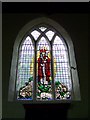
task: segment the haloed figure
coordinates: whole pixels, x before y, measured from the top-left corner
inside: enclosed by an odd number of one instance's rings
[[[38,59],[38,82],[42,83],[43,84],[48,84],[49,81],[50,83],[50,58],[48,56],[48,51],[44,48],[42,49],[40,49],[40,55]]]

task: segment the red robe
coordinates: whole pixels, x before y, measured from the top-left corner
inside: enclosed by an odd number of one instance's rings
[[[42,61],[41,58],[38,58],[38,81],[40,82],[41,77],[43,79],[44,78],[43,71],[43,66],[40,65],[44,63],[45,65],[45,69],[46,81],[50,82],[48,81],[50,81],[49,76],[50,78],[50,58],[47,58],[45,64],[43,59]]]

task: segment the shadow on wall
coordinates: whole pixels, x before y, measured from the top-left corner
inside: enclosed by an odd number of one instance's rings
[[[36,104],[32,105],[28,104],[24,104],[25,112],[25,120],[31,120],[35,119],[36,120],[36,119],[43,120],[48,120],[53,118],[55,120],[62,119],[60,118],[67,119],[67,115],[69,107],[70,107],[70,103],[65,103],[63,104]]]

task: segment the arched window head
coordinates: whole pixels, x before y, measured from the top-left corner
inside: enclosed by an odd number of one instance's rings
[[[35,102],[33,103],[44,102],[42,103],[47,102],[47,103],[51,102],[59,102],[76,100],[80,100],[80,97],[79,84],[77,71],[75,59],[73,45],[71,39],[65,30],[57,23],[50,19],[46,18],[39,18],[32,21],[22,28],[17,37],[15,42],[14,47],[12,59],[11,70],[10,80],[9,89],[9,99],[10,101],[14,100],[19,101],[29,101],[30,103]]]

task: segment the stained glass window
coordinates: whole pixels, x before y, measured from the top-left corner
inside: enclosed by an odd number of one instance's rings
[[[72,87],[70,70],[69,59],[67,46],[64,41],[60,36],[58,36],[56,32],[49,28],[48,28],[41,26],[42,27],[38,27],[34,30],[30,32],[32,33],[29,32],[30,35],[27,36],[21,44],[19,50],[18,60],[17,75],[17,81],[16,85],[17,95],[17,99],[22,100],[29,100],[44,101],[60,100],[64,99],[63,100],[71,99],[71,95]],[[31,39],[33,38],[34,40]],[[35,62],[36,60],[36,64]]]

